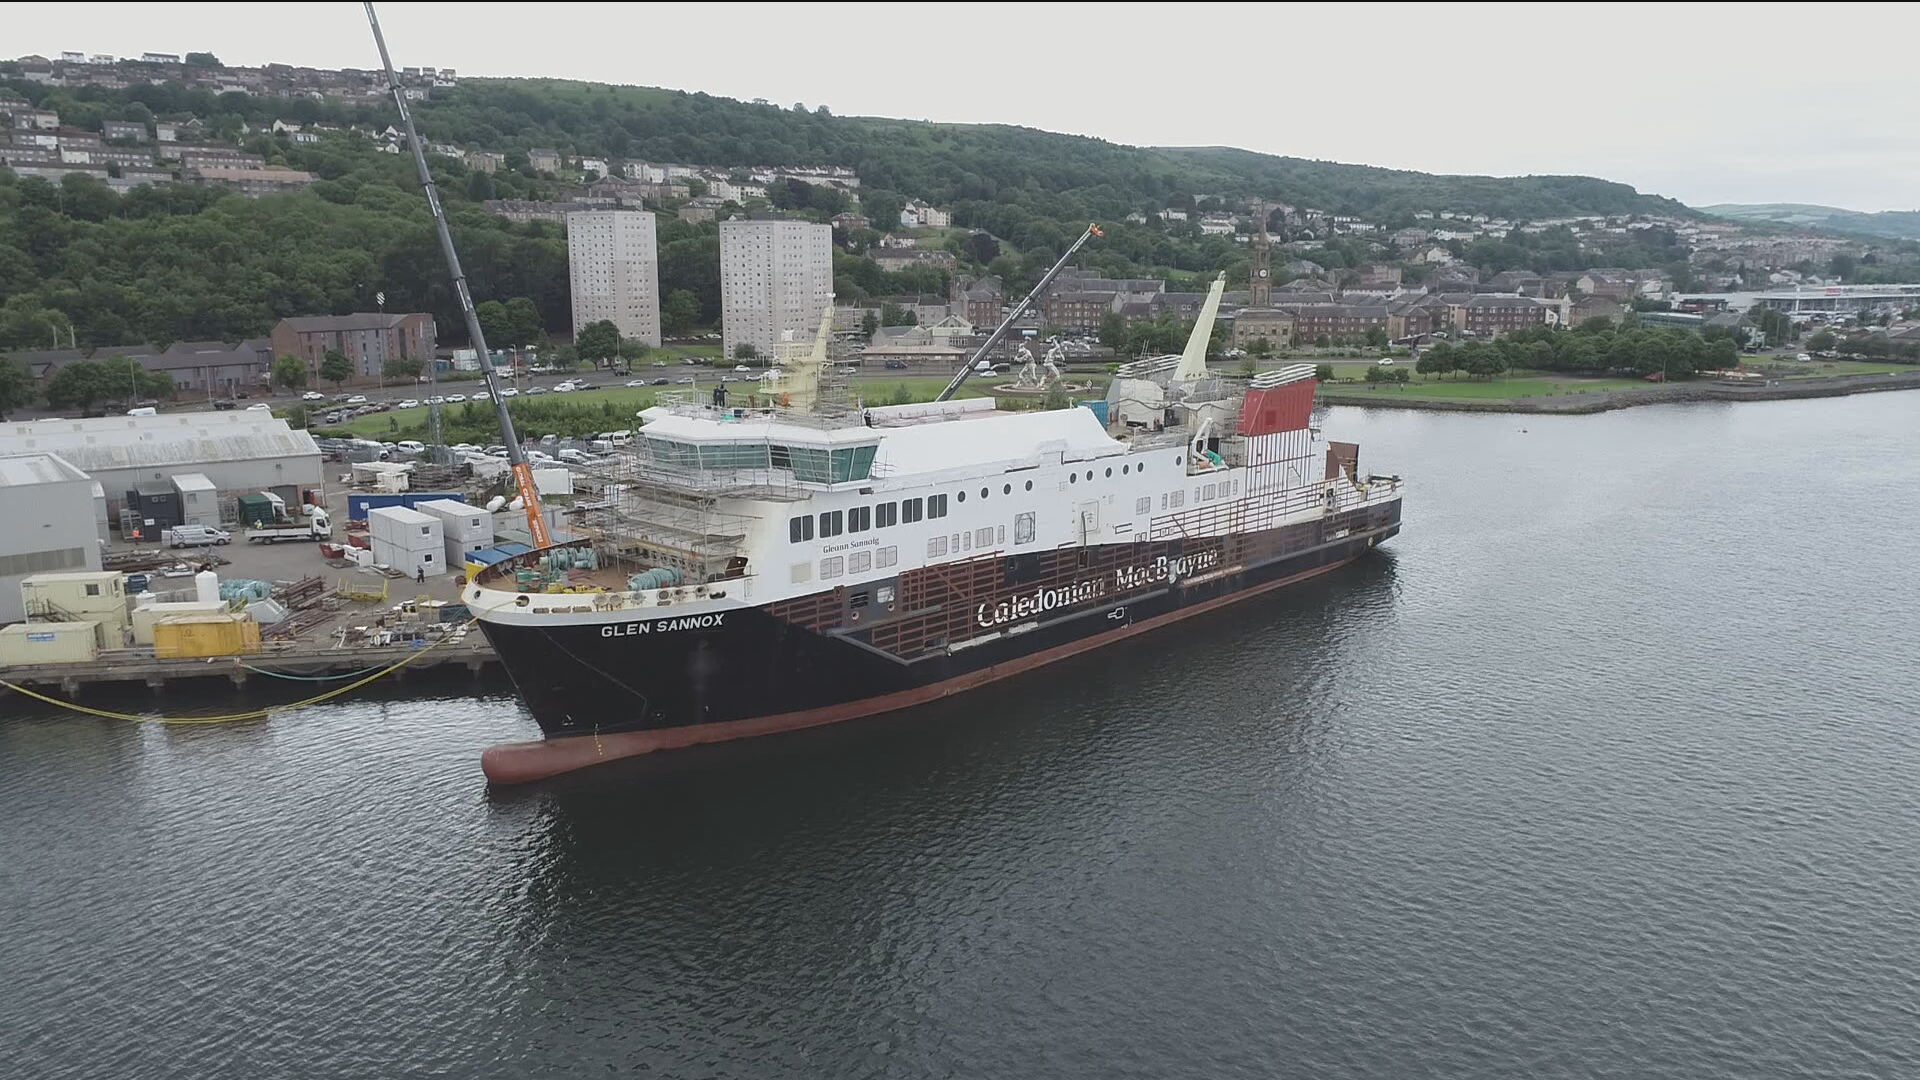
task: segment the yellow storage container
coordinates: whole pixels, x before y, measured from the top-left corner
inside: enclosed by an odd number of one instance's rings
[[[154,623],[154,645],[156,658],[168,658],[228,656],[255,653],[261,650],[260,625],[245,614],[226,614],[178,615]]]
[[[96,639],[98,624],[92,621],[78,622],[38,622],[9,625],[0,629],[0,668],[38,664],[80,662],[96,659]]]

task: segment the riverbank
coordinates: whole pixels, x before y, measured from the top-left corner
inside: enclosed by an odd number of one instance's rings
[[[1920,370],[1895,374],[1870,374],[1778,380],[1759,386],[1739,386],[1708,382],[1648,386],[1640,388],[1507,398],[1451,398],[1420,396],[1418,384],[1379,387],[1363,390],[1321,386],[1318,399],[1321,403],[1365,407],[1452,411],[1555,414],[1588,414],[1646,405],[1699,401],[1768,401],[1839,396],[1886,391],[1920,389]]]

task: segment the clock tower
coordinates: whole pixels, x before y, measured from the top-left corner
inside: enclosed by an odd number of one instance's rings
[[[1253,206],[1257,229],[1252,242],[1249,287],[1249,307],[1264,308],[1271,306],[1272,283],[1271,272],[1271,243],[1267,228],[1268,207],[1263,201],[1256,200]]]

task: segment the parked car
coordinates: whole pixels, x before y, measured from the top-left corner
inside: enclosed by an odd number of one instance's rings
[[[247,411],[271,411],[271,406],[266,403],[255,403],[247,407]]]
[[[529,395],[536,395],[548,393],[548,388],[536,386],[529,389],[525,392]]]
[[[751,372],[753,369],[749,365],[743,364],[739,364],[732,369],[736,372]]]
[[[696,378],[692,376],[685,376],[677,380],[678,383],[683,384],[696,384]]]
[[[307,391],[300,396],[303,401],[317,401],[324,400],[325,396],[317,391]]]
[[[343,417],[341,413],[337,412],[328,412],[323,418],[323,422],[330,425],[342,422]]]
[[[554,393],[570,393],[575,391],[576,387],[570,383],[561,383],[552,388]]]
[[[587,391],[597,389],[596,385],[585,381],[575,381],[574,386],[575,390],[582,391]]]
[[[658,386],[670,385],[670,380],[664,377],[653,379],[651,385]]]
[[[395,444],[399,449],[416,454],[424,453],[426,449],[424,444],[415,440],[402,440]]]
[[[345,404],[358,405],[368,403],[368,398],[363,395],[356,395],[349,396],[346,400]]]
[[[477,402],[491,402],[492,398],[490,394],[483,391],[470,396],[470,401]]]
[[[655,367],[664,367],[669,366],[665,360],[656,360],[651,365]]]
[[[449,395],[446,399],[447,403],[464,403],[467,399],[465,395],[457,394]]]
[[[500,390],[500,397],[505,398],[509,398],[517,396],[520,392],[517,388],[507,387]]]
[[[218,399],[213,402],[213,408],[217,410],[232,410],[237,408],[237,402],[226,399]]]
[[[398,403],[398,407],[403,409],[416,408],[420,406],[420,400],[408,398],[403,400]]]
[[[1380,358],[1376,363],[1377,366],[1386,367],[1394,366],[1395,362],[1392,358]]]
[[[627,388],[642,387],[648,385],[648,380],[642,379],[634,379],[623,383]]]
[[[231,534],[226,531],[202,525],[179,525],[170,530],[168,534],[168,544],[175,549],[193,546],[226,545],[230,542]]]
[[[560,461],[572,464],[585,465],[591,460],[587,454],[577,449],[568,448],[557,451],[557,456]]]
[[[446,397],[439,395],[435,395],[426,399],[426,404],[431,405],[441,405],[446,404]]]
[[[903,370],[907,369],[909,365],[903,360],[887,360],[884,365],[886,369],[893,370]]]

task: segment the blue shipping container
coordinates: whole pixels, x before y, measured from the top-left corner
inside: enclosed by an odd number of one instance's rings
[[[348,495],[348,520],[367,520],[368,509],[399,506],[413,509],[419,502],[446,499],[460,501],[461,495],[455,492],[407,492],[403,493],[352,493]]]
[[[1095,413],[1103,426],[1109,422],[1108,401],[1103,399],[1081,401],[1077,404]]]

